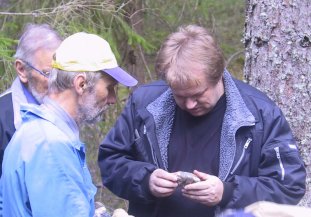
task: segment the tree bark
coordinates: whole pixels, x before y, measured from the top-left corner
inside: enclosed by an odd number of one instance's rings
[[[127,51],[126,49],[124,61],[128,70],[129,70],[134,77],[138,80],[140,84],[144,83],[151,78],[147,78],[148,67],[146,61],[144,61],[145,59],[145,54],[141,45],[138,44],[137,46],[127,46]],[[125,9],[127,11],[128,17],[127,21],[134,31],[140,35],[143,35],[144,25],[143,20],[144,22],[144,1],[142,0],[134,0],[129,3]]]
[[[310,113],[311,109],[311,18],[310,14],[311,8],[311,0],[247,0],[245,30],[244,41],[246,50],[245,53],[245,66],[244,71],[246,81],[264,92],[278,104],[287,118],[298,142],[298,146],[306,166],[308,175],[307,180],[307,192],[300,204],[311,207],[311,117]]]

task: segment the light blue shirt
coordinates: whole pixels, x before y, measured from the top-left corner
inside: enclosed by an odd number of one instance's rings
[[[3,172],[0,183],[0,189],[2,205],[2,213],[4,217],[48,217],[53,216],[70,217],[92,217],[94,214],[94,196],[96,192],[96,188],[92,182],[90,173],[87,167],[85,156],[85,147],[79,138],[79,131],[75,122],[64,110],[51,100],[46,98],[43,105],[39,106],[35,105],[21,105],[22,117],[22,126],[17,130],[5,151],[3,163]]]

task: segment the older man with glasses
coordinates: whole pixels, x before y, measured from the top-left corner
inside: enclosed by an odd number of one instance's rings
[[[10,88],[2,94],[0,96],[0,143],[1,147],[0,154],[1,166],[2,164],[4,150],[11,139],[14,133],[19,127],[21,122],[20,109],[20,104],[41,104],[43,98],[47,92],[48,83],[47,78],[51,69],[51,65],[53,54],[60,44],[62,40],[59,34],[48,25],[46,24],[29,24],[25,27],[21,36],[16,50],[14,66],[17,74],[17,77]],[[0,172],[0,177],[2,173],[2,166]]]

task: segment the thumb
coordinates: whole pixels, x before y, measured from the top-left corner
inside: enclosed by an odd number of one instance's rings
[[[201,172],[197,170],[194,170],[193,173],[202,180],[204,180],[204,181],[208,179],[210,175],[206,173]]]

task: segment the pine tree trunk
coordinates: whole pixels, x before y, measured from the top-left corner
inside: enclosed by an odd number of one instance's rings
[[[311,207],[311,1],[309,0],[247,0],[245,30],[244,41],[246,49],[245,58],[245,78],[248,83],[256,87],[266,93],[279,105],[290,124],[296,139],[308,172],[307,183],[307,192],[300,205]]]

